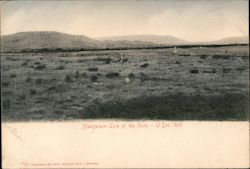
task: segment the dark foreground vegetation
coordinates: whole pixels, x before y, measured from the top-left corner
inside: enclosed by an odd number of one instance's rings
[[[86,111],[80,111],[73,113],[64,114],[64,112],[60,110],[55,110],[51,112],[44,109],[38,109],[32,112],[30,111],[18,114],[14,113],[2,115],[5,121],[19,121],[42,120],[59,120],[94,119],[110,119],[145,120],[186,120],[227,121],[242,121],[249,119],[249,96],[246,94],[227,94],[219,96],[212,96],[194,95],[188,96],[180,93],[178,94],[163,96],[143,96],[126,100],[124,99],[120,99],[109,101],[103,103],[95,102],[94,104],[87,106]],[[9,102],[3,101],[4,109],[11,105]],[[36,94],[33,89],[31,94]]]
[[[179,94],[164,96],[160,96],[142,97],[126,100],[120,100],[97,104],[93,106],[89,106],[86,112],[82,117],[93,119],[100,118],[142,119],[154,119],[177,120],[243,120],[248,119],[249,105],[249,96],[246,94],[227,94],[220,96],[204,96],[200,95],[186,96],[180,93]]]

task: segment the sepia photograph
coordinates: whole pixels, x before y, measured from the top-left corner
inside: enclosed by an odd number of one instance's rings
[[[249,36],[249,0],[71,0],[52,0],[34,0],[8,1],[0,1],[1,13],[1,34],[0,38],[1,58],[1,89],[2,165],[3,169],[80,168],[249,168]]]
[[[248,18],[248,1],[224,1],[167,1],[95,1],[5,1],[1,3],[1,77],[2,117],[4,121],[44,121],[90,119],[140,119],[187,120],[244,121],[248,120],[249,102],[249,51]]]

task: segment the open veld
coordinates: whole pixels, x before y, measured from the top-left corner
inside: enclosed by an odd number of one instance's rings
[[[108,118],[131,119],[156,119],[179,120],[247,120],[249,107],[249,46],[226,46],[224,47],[201,47],[182,49],[177,48],[175,53],[173,48],[165,49],[117,50],[40,53],[1,53],[2,89],[2,120],[13,121],[46,120],[99,119]]]

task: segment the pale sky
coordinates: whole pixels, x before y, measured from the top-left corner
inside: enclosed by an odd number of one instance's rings
[[[199,1],[193,0],[143,0],[126,0],[121,1],[115,0],[69,1],[34,1],[19,1],[1,2],[1,34],[3,35],[26,31],[57,31],[72,34],[88,36],[94,38],[107,36],[145,34],[166,35],[171,35],[189,41],[208,41],[215,40],[227,37],[238,36],[248,36],[249,23],[248,20],[248,0],[203,0]]]

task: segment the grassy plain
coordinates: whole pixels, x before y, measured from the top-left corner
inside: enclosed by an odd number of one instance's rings
[[[157,49],[123,50],[92,51],[45,53],[1,53],[2,99],[1,107],[3,120],[12,121],[45,120],[100,119],[107,118],[132,119],[158,119],[181,120],[247,120],[249,108],[249,46],[229,46],[229,47],[177,49],[177,53],[173,53],[173,49]]]

